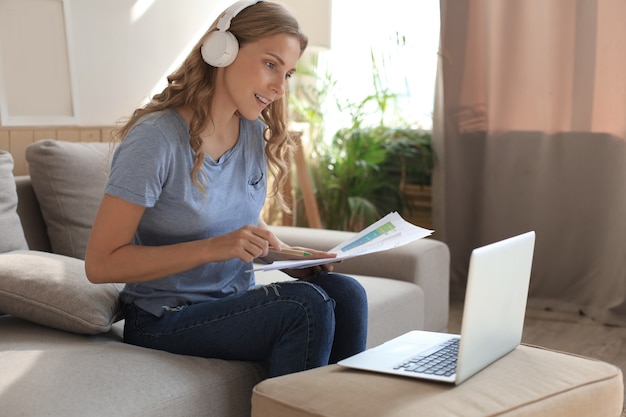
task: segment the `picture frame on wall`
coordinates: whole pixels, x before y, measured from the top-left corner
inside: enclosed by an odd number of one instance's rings
[[[78,121],[75,83],[73,75],[70,36],[68,4],[67,0],[0,0],[0,123],[4,126],[72,125]]]

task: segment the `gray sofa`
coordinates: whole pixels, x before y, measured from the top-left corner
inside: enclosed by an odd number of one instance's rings
[[[267,375],[263,364],[181,356],[124,344],[117,295],[121,287],[113,284],[93,285],[85,279],[80,251],[84,246],[106,176],[106,162],[111,154],[106,145],[44,140],[29,146],[27,153],[31,176],[11,177],[12,161],[10,154],[0,151],[0,233],[4,242],[0,247],[0,286],[0,311],[8,314],[0,315],[0,414],[8,416],[250,416],[251,389]],[[336,266],[336,270],[356,277],[364,286],[368,295],[370,316],[368,346],[373,346],[411,329],[445,330],[448,318],[449,251],[445,244],[429,238],[389,251],[349,260]],[[351,236],[346,232],[274,226],[275,234],[291,245],[328,249]],[[256,273],[259,284],[290,279],[278,271]]]

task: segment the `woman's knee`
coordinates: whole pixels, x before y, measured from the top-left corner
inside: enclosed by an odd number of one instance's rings
[[[314,283],[320,287],[332,298],[338,302],[346,300],[352,303],[361,304],[367,304],[367,295],[365,290],[361,284],[355,279],[349,276],[340,274],[324,273],[315,277],[312,281]]]
[[[331,315],[334,309],[334,301],[323,288],[305,281],[290,281],[285,283],[276,284],[279,296],[284,299],[291,299],[301,304],[307,310],[311,310],[313,314],[322,316]]]

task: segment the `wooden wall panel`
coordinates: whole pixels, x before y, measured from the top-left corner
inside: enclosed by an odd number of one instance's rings
[[[8,151],[10,150],[9,145],[9,132],[7,131],[0,131],[0,150],[4,150]]]
[[[38,140],[47,139],[53,139],[76,142],[107,142],[111,140],[113,135],[114,127],[110,126],[95,126],[91,127],[69,126],[64,126],[60,127],[0,127],[0,149],[9,151],[15,160],[14,175],[24,175],[28,174],[28,166],[25,156],[25,151],[27,147]]]
[[[9,144],[10,148],[9,150],[13,156],[14,160],[14,175],[23,175],[28,173],[28,165],[25,158],[25,151],[28,146],[34,142],[34,131],[28,130],[17,130],[15,131],[11,131],[9,136],[10,140]]]

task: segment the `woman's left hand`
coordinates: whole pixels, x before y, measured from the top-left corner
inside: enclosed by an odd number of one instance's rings
[[[306,281],[319,274],[324,273],[328,273],[333,271],[333,262],[329,261],[329,263],[305,268],[297,268],[283,269],[282,271],[294,278],[301,280]],[[301,248],[293,248],[296,249],[302,249],[312,254],[311,259],[319,259],[328,258],[329,260],[336,257],[336,254],[327,252]]]

